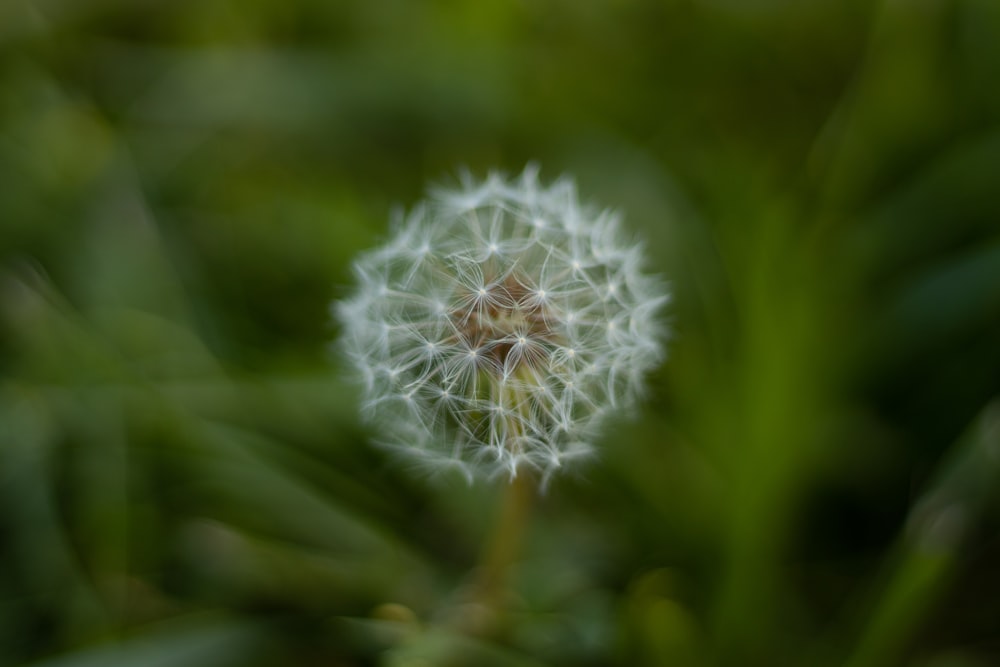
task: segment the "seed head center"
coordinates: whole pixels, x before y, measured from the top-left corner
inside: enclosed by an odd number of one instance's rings
[[[538,303],[537,292],[524,287],[526,280],[521,276],[511,275],[502,280],[488,282],[489,287],[481,287],[472,291],[480,298],[466,300],[461,307],[452,311],[451,316],[457,337],[470,349],[470,356],[480,356],[489,360],[488,369],[500,373],[514,371],[522,365],[536,366],[548,358],[552,345],[557,337],[549,325],[551,319],[545,305]]]

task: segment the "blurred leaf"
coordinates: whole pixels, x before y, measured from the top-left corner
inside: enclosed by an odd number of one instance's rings
[[[928,163],[916,177],[908,181],[880,203],[850,237],[861,267],[882,279],[899,271],[923,266],[946,251],[965,251],[978,239],[985,239],[1000,232],[996,224],[1000,211],[1000,199],[996,198],[994,174],[1000,166],[1000,133],[992,130],[957,143]]]
[[[474,664],[486,667],[540,667],[544,664],[528,655],[523,654],[462,635],[439,630],[428,630],[418,634],[401,645],[387,652],[380,663],[386,667],[415,667],[428,664],[438,665],[444,667]]]
[[[948,70],[949,22],[945,20],[953,3],[949,0],[929,0],[921,3],[885,2],[880,4],[865,60],[851,88],[830,120],[812,157],[814,169],[822,175],[826,191],[832,202],[852,204],[862,200],[894,175],[906,169],[913,159],[949,135],[956,112],[954,86]]]
[[[63,615],[47,631],[51,641],[80,641],[100,634],[107,630],[110,619],[108,612],[84,570],[65,527],[57,501],[56,482],[50,472],[57,461],[60,434],[53,426],[53,417],[36,398],[5,386],[0,395],[0,416],[5,430],[0,445],[0,490],[3,506],[14,510],[5,512],[5,537],[0,554],[12,578],[8,582],[14,595],[33,606],[59,605]],[[14,642],[14,646],[0,647],[0,651],[17,656],[29,648],[32,638],[2,637]],[[31,625],[16,617],[15,627],[20,626],[20,633],[27,634]]]
[[[625,600],[622,622],[622,646],[625,660],[631,665],[683,665],[691,667],[708,664],[704,646],[704,634],[691,610],[678,600],[677,574],[666,570],[657,570],[645,574],[632,584]]]
[[[979,246],[959,257],[932,268],[911,281],[888,307],[875,326],[879,363],[896,363],[908,361],[948,342],[960,340],[962,336],[989,329],[995,322],[1000,309],[1000,246],[998,242],[990,245]]]
[[[357,587],[368,595],[379,595],[378,590],[390,591],[404,579],[419,580],[428,577],[427,567],[396,537],[339,502],[337,498],[310,487],[259,455],[263,438],[225,426],[191,422],[188,426],[193,448],[186,451],[191,463],[196,463],[197,479],[193,479],[189,491],[215,517],[231,522],[240,528],[271,540],[286,541],[327,554],[338,562],[341,590]]]
[[[1000,403],[995,401],[984,409],[960,441],[953,446],[949,460],[942,464],[932,485],[914,505],[907,523],[907,532],[900,538],[888,577],[869,618],[865,623],[855,650],[848,664],[852,667],[879,667],[897,663],[958,566],[973,525],[980,520],[988,504],[997,501],[1000,475]]]
[[[31,664],[35,667],[178,667],[188,667],[192,665],[208,665],[217,666],[262,664],[256,660],[263,644],[260,624],[219,615],[196,615],[174,619],[157,625],[113,644],[92,647],[63,656]]]

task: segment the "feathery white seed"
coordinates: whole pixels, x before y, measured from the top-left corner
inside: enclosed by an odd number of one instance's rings
[[[467,179],[462,190],[435,192],[430,201],[415,208],[388,244],[365,254],[354,264],[359,286],[354,297],[336,307],[344,331],[339,343],[363,380],[365,411],[384,433],[384,443],[410,455],[433,470],[458,468],[469,478],[507,474],[513,479],[522,467],[537,469],[545,480],[569,460],[587,456],[603,421],[615,410],[631,408],[642,389],[644,375],[662,359],[666,332],[657,315],[670,298],[660,281],[642,272],[642,248],[623,239],[619,216],[580,205],[573,182],[565,177],[546,188],[539,183],[536,169],[530,167],[510,182],[495,173],[479,184]]]

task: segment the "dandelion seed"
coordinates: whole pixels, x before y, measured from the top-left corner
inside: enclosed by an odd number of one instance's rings
[[[568,462],[588,455],[606,417],[634,405],[647,372],[662,360],[665,331],[656,315],[670,299],[660,281],[642,271],[642,248],[624,240],[619,216],[580,205],[572,181],[564,178],[546,188],[538,182],[536,169],[531,167],[511,182],[494,173],[481,183],[466,179],[461,190],[435,192],[430,201],[415,208],[396,237],[385,246],[361,256],[354,267],[360,285],[354,297],[336,307],[344,331],[340,343],[361,378],[368,415],[383,433],[382,442],[435,470],[459,468],[466,477],[515,476],[528,469],[536,469],[544,483]]]

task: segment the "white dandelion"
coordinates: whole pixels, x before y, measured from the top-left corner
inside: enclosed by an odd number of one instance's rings
[[[339,342],[362,380],[364,412],[382,434],[381,442],[434,470],[457,468],[470,478],[503,474],[513,478],[523,470],[536,470],[544,482],[570,460],[589,456],[605,419],[632,408],[642,392],[645,374],[662,360],[666,331],[658,314],[670,298],[662,282],[642,271],[643,249],[625,239],[618,214],[595,211],[579,203],[573,182],[565,177],[546,188],[539,183],[536,168],[530,167],[512,181],[493,173],[483,182],[468,181],[459,190],[440,190],[402,221],[389,243],[360,257],[354,267],[359,286],[353,298],[336,305],[343,332]]]

